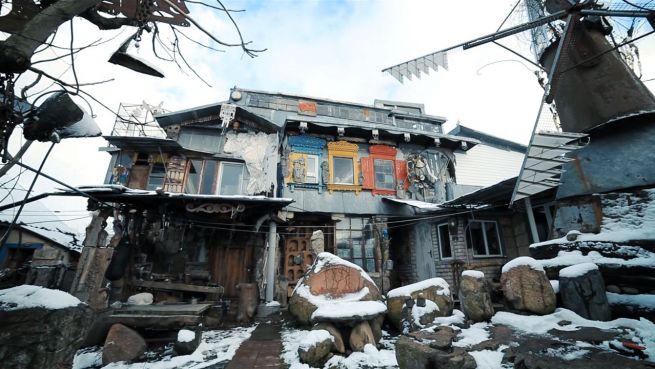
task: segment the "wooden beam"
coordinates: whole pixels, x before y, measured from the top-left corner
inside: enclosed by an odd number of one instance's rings
[[[188,284],[185,283],[171,282],[151,281],[132,279],[131,283],[133,286],[165,290],[181,291],[201,293],[212,294],[224,294],[224,288],[220,286],[216,287],[204,286]]]

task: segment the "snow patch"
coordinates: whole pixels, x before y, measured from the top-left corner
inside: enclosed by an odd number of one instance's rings
[[[327,340],[334,342],[334,337],[326,330],[321,329],[317,330],[312,330],[306,333],[303,340],[299,345],[299,348],[305,351],[309,350],[309,349],[317,344]]]
[[[392,290],[387,293],[387,298],[400,297],[411,297],[411,294],[417,291],[425,289],[432,287],[441,287],[442,289],[437,291],[438,294],[448,296],[450,295],[449,285],[444,279],[440,278],[431,278],[412,284],[397,288]]]
[[[528,266],[532,269],[546,273],[545,272],[540,262],[530,257],[524,256],[513,259],[505,264],[502,268],[502,274],[516,267],[523,266]]]
[[[190,330],[183,329],[178,332],[177,339],[178,342],[191,342],[194,340],[196,336],[195,332],[194,332]]]
[[[639,257],[628,259],[603,257],[603,255],[596,251],[590,251],[586,256],[579,250],[573,250],[571,251],[559,251],[557,257],[549,259],[540,260],[543,267],[552,267],[569,266],[584,263],[593,263],[597,265],[612,265],[628,267],[636,266],[651,267],[655,267],[655,254],[650,252],[645,252]]]
[[[457,341],[452,342],[452,346],[461,347],[465,347],[474,345],[487,340],[491,337],[487,329],[491,324],[484,322],[472,324],[468,329],[462,329],[460,333],[456,336]]]
[[[74,307],[82,303],[75,297],[65,292],[58,290],[50,289],[38,286],[28,285],[22,285],[16,287],[0,290],[0,310],[6,311],[32,308],[61,309],[70,307]]]
[[[550,348],[546,349],[546,355],[554,357],[561,358],[568,361],[582,358],[591,351],[587,350],[580,350],[575,347],[564,347],[556,349]]]
[[[424,327],[420,324],[420,320],[422,316],[435,312],[440,310],[437,304],[430,300],[425,300],[426,305],[423,307],[419,306],[416,304],[412,307],[411,312],[414,322],[414,323],[420,327]]]
[[[271,301],[264,304],[268,307],[277,307],[281,306],[280,302],[276,301]]]
[[[549,281],[555,293],[556,294],[560,292],[560,285],[559,280],[551,280]]]
[[[655,310],[655,295],[651,294],[629,295],[620,294],[608,292],[606,294],[610,304],[628,305],[646,309]]]
[[[597,264],[592,263],[581,263],[564,268],[559,271],[559,278],[574,278],[582,276],[589,272],[594,270],[598,270]]]
[[[501,345],[497,350],[486,350],[472,351],[468,353],[476,360],[477,369],[498,369],[502,368],[502,360],[505,353],[501,352],[510,346],[505,345]]]
[[[466,270],[462,272],[462,277],[467,276],[477,279],[483,279],[485,276],[483,272],[475,270]]]
[[[351,302],[355,302],[359,301],[367,295],[370,291],[368,287],[363,287],[360,291],[348,294],[345,294],[337,298],[333,297],[329,295],[313,295],[310,290],[309,286],[299,283],[294,290],[294,293],[306,299],[311,303],[316,306],[320,306],[324,304],[329,304]]]

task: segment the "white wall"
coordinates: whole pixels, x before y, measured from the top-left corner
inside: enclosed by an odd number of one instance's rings
[[[465,152],[455,152],[456,162],[455,168],[457,183],[462,185],[487,186],[492,185],[501,181],[518,175],[525,154],[482,144],[480,144]]]

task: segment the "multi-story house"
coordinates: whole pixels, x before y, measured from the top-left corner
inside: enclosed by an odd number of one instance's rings
[[[451,236],[439,228],[461,210],[440,206],[472,189],[458,184],[455,158],[481,142],[474,138],[443,133],[445,118],[426,114],[422,104],[378,100],[368,105],[317,98],[234,88],[225,102],[170,113],[156,112],[153,124],[134,121],[136,114],[120,114],[115,131],[106,137],[111,160],[104,186],[81,189],[94,197],[92,205],[101,210],[109,204],[117,204],[118,236],[111,240],[116,252],[106,274],[123,283],[117,298],[145,287],[155,292],[155,300],[172,300],[197,296],[210,298],[223,291],[226,298],[237,298],[240,283],[257,283],[262,301],[283,300],[312,261],[316,250],[326,250],[363,267],[384,290],[439,275],[441,243],[450,242]],[[496,245],[499,255],[504,255],[500,241]],[[465,228],[450,227],[453,231],[466,232]]]

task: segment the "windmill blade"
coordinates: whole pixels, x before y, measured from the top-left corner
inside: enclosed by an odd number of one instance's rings
[[[437,71],[439,67],[448,69],[447,51],[459,48],[467,49],[500,39],[556,20],[563,19],[568,14],[566,10],[562,10],[553,14],[513,27],[481,37],[434,52],[393,66],[382,70],[382,72],[388,73],[402,83],[405,77],[411,81],[412,77],[420,78],[421,72],[428,74],[430,69]]]

